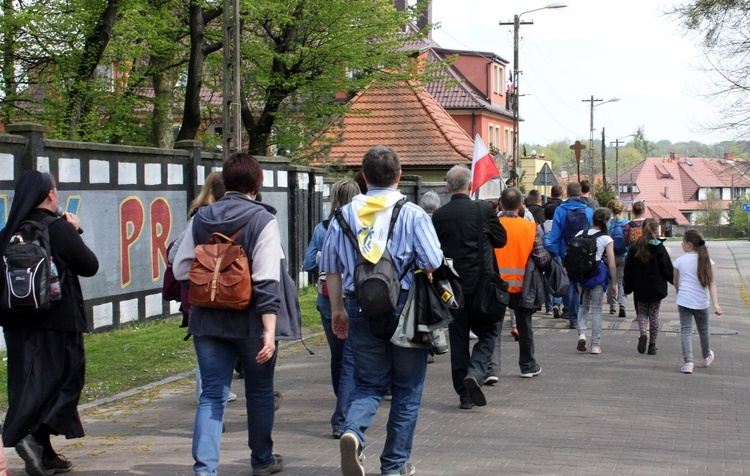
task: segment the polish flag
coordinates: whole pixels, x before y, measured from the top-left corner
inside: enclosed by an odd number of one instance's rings
[[[477,190],[483,185],[492,179],[500,175],[499,171],[492,157],[478,133],[475,137],[475,143],[471,171],[472,183],[471,195],[474,195]]]

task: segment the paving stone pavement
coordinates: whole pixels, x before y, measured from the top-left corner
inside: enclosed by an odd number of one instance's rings
[[[718,269],[716,279],[724,315],[712,320],[712,346],[717,358],[710,368],[696,367],[694,375],[682,375],[678,317],[673,292],[662,304],[657,356],[640,355],[635,350],[638,334],[631,303],[625,320],[605,314],[601,356],[576,351],[577,332],[541,313],[534,317],[536,355],[544,371],[534,379],[519,379],[516,344],[504,330],[502,348],[503,371],[498,385],[485,389],[489,405],[469,411],[458,411],[458,399],[451,386],[449,355],[440,356],[429,368],[412,455],[418,475],[442,475],[557,474],[564,475],[739,474],[750,473],[750,331],[745,300],[750,283],[750,242],[709,242],[709,249]],[[76,475],[192,475],[191,440],[195,403],[193,378],[182,378],[109,403],[86,406],[82,409],[87,438],[76,440],[55,439],[54,445],[74,463]],[[284,393],[284,406],[277,412],[274,430],[275,452],[284,455],[286,476],[339,475],[338,442],[330,438],[329,418],[334,402],[329,380],[327,347],[321,335],[308,341],[312,356],[297,344],[283,347],[276,372],[276,388]],[[232,387],[240,399],[228,405],[219,474],[224,475],[251,475],[247,445],[243,382],[236,379]],[[377,475],[389,403],[384,401],[368,436],[365,464],[369,475]],[[22,463],[11,448],[8,452],[12,474],[23,474]],[[677,241],[667,244],[674,258],[682,253]],[[701,347],[694,335],[694,352]]]

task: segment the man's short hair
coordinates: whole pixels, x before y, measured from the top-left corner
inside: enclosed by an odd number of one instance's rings
[[[589,193],[591,189],[591,184],[589,180],[585,179],[580,182],[581,192],[582,193]]]
[[[551,187],[551,197],[554,198],[561,198],[563,194],[563,190],[561,185],[556,185]]]
[[[468,189],[471,178],[471,172],[469,168],[463,165],[455,165],[450,169],[446,175],[446,187],[449,193],[453,193],[459,191]]]
[[[632,206],[632,210],[635,215],[641,215],[644,213],[645,209],[645,204],[641,201],[636,201],[638,202],[634,202]]]
[[[230,156],[223,165],[222,174],[223,182],[226,190],[237,192],[244,194],[253,193],[257,193],[260,189],[263,179],[263,174],[262,169],[256,159],[247,153],[237,153]]]
[[[541,200],[541,195],[539,191],[535,189],[530,191],[529,191],[526,198],[529,205],[537,204],[540,204]]]
[[[581,184],[580,184],[576,182],[569,182],[567,185],[567,195],[569,198],[572,197],[580,197],[582,192]]]
[[[399,158],[395,151],[386,146],[378,145],[368,150],[365,154],[362,160],[362,171],[366,181],[370,186],[381,187],[389,187],[396,183],[401,169]]]
[[[501,192],[500,200],[503,210],[511,211],[515,211],[519,209],[522,202],[523,196],[519,189],[514,187],[515,188],[507,188]]]
[[[439,195],[433,191],[428,191],[421,197],[420,204],[421,207],[426,213],[431,214],[439,208],[441,204]]]

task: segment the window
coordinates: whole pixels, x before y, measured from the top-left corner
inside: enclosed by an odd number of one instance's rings
[[[497,153],[501,150],[501,136],[500,127],[490,123],[488,132],[489,144],[488,148],[493,155]]]
[[[507,156],[512,155],[513,151],[512,149],[513,145],[513,129],[505,127],[505,138],[504,145],[505,155]]]
[[[504,95],[504,74],[503,67],[498,64],[493,64],[493,78],[492,76],[493,91],[495,94]]]

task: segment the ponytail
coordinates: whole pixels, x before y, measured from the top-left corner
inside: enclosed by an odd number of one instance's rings
[[[632,248],[635,248],[635,258],[639,261],[643,263],[649,262],[651,258],[651,254],[649,250],[649,241],[657,238],[658,229],[658,225],[655,219],[651,218],[646,218],[641,225],[642,233]]]
[[[687,230],[683,236],[684,241],[691,244],[698,255],[697,274],[700,283],[703,287],[707,287],[713,282],[713,272],[709,255],[703,237],[699,231],[695,230]]]

